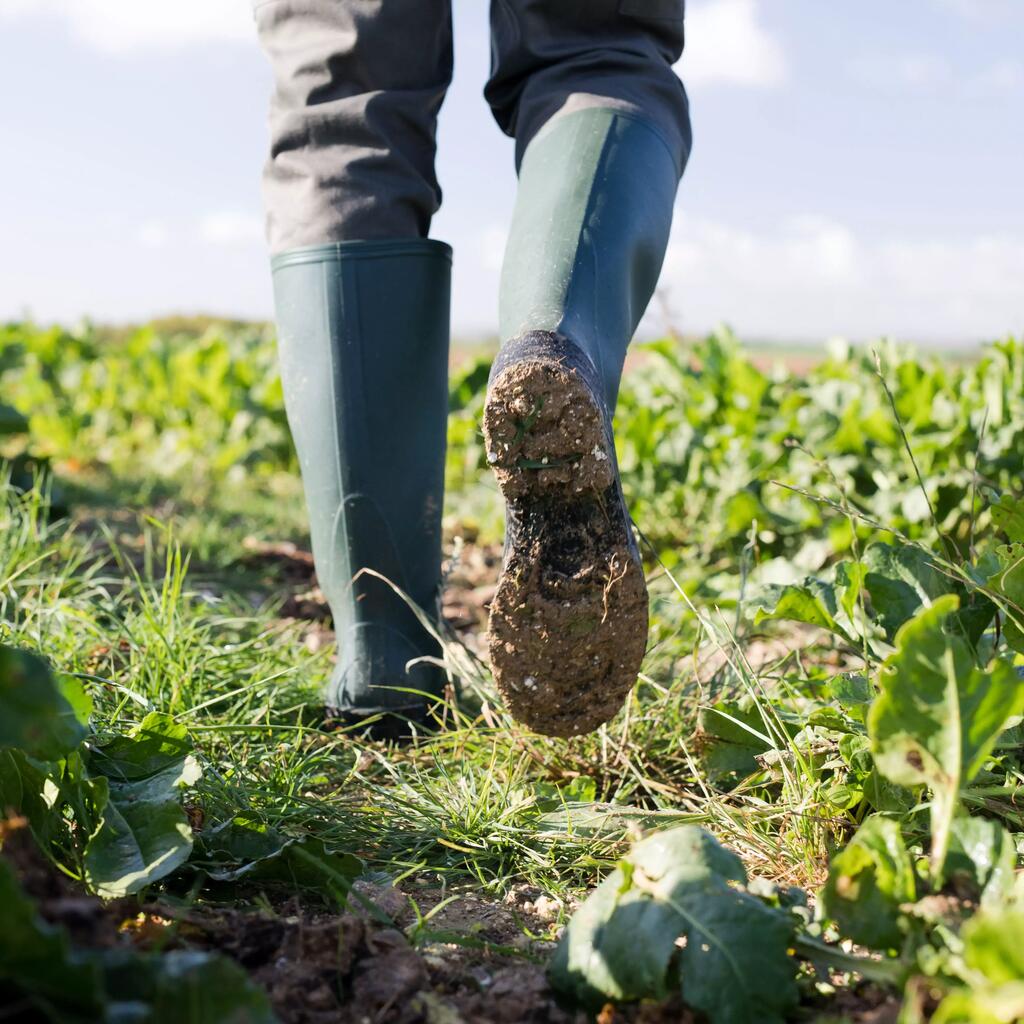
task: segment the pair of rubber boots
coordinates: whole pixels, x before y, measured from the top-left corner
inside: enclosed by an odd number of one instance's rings
[[[512,715],[539,732],[565,736],[588,732],[615,715],[636,679],[647,641],[647,597],[642,565],[620,488],[611,424],[626,347],[652,295],[667,244],[678,173],[660,137],[646,123],[597,107],[557,117],[531,142],[524,156],[502,276],[499,320],[503,343],[491,372],[483,425],[487,453],[507,505],[505,560],[490,619],[490,653],[496,684]],[[363,724],[379,736],[400,735],[424,720],[446,684],[440,647],[428,625],[438,614],[448,386],[450,248],[436,240],[349,241],[287,252],[272,261],[285,404],[301,466],[319,582],[333,613],[339,654],[326,696],[327,708],[346,721]]]

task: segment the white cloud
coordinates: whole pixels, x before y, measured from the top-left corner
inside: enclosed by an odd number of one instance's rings
[[[705,0],[688,5],[686,25],[686,50],[678,66],[685,83],[700,85],[718,83],[764,88],[780,85],[788,79],[788,65],[784,49],[779,38],[761,24],[759,0]]]
[[[137,238],[140,244],[147,248],[161,248],[168,243],[170,235],[167,225],[161,221],[148,221],[140,226],[137,233]]]
[[[895,87],[901,91],[908,88],[917,91],[928,91],[947,84],[953,80],[953,72],[949,63],[944,57],[925,53],[909,53],[905,54],[875,54],[854,58],[850,63],[850,73],[861,84],[886,90]]]
[[[1010,59],[998,60],[984,71],[972,78],[968,84],[968,92],[972,95],[984,98],[989,97],[1003,96],[1024,91],[1024,62]]]
[[[682,331],[702,331],[725,319],[743,335],[822,339],[840,329],[855,337],[868,338],[890,332],[921,341],[974,341],[1024,328],[1024,242],[1011,235],[984,235],[958,240],[935,238],[865,238],[840,221],[804,216],[765,233],[731,225],[684,217],[676,223],[660,284]],[[666,328],[655,307],[646,324],[652,332]]]
[[[141,49],[174,49],[198,43],[245,43],[255,46],[255,33],[249,0],[126,0],[0,0],[0,20],[26,17],[56,19],[65,23],[81,39],[95,48],[111,52],[125,52]]]
[[[957,68],[944,56],[926,53],[905,53],[901,54],[870,54],[853,58],[848,65],[851,76],[862,85],[885,92],[931,94],[941,91],[947,91],[958,96],[972,98],[997,98],[1024,91],[1024,63],[1014,59],[999,59],[981,71]]]
[[[208,213],[199,223],[199,240],[209,245],[249,245],[253,243],[263,244],[263,220],[255,214],[237,210],[222,210],[215,213]]]
[[[1019,0],[935,0],[940,6],[972,21],[990,23],[1018,13]]]

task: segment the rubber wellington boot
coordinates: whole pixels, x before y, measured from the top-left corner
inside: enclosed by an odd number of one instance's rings
[[[658,131],[639,119],[608,108],[589,108],[554,118],[528,145],[521,167],[517,201],[503,268],[500,303],[501,348],[491,372],[483,421],[487,453],[506,501],[505,563],[490,613],[490,656],[497,686],[512,714],[536,731],[566,737],[593,730],[616,714],[637,678],[646,646],[649,607],[642,563],[620,485],[611,424],[627,345],[653,293],[668,241],[674,199],[681,171]]]
[[[273,270],[281,369],[286,409],[301,468],[318,579],[333,614],[338,647],[337,663],[325,695],[328,709],[346,721],[360,722],[374,715],[373,735],[400,735],[425,715],[430,695],[440,695],[444,685],[439,646],[411,608],[386,581],[361,570],[372,570],[400,589],[432,619],[436,614],[440,578],[441,530],[448,395],[450,248],[433,240],[344,242],[292,251],[274,257]]]

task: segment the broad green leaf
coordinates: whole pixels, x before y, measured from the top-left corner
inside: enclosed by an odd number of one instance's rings
[[[1024,1018],[1024,980],[1000,986],[977,989],[956,989],[945,997],[929,1019],[930,1024],[1014,1024]]]
[[[1013,889],[1017,859],[1017,852],[1011,835],[996,821],[976,817],[958,816],[953,823],[950,848],[947,864],[947,875],[953,877],[958,874],[966,875],[976,884],[983,907],[999,907]]]
[[[699,715],[699,730],[696,740],[696,752],[702,771],[713,785],[725,787],[734,785],[758,769],[757,756],[770,748],[772,744],[760,711],[748,701],[721,701],[710,707],[702,708]]]
[[[927,606],[951,589],[948,580],[938,571],[927,552],[913,545],[876,543],[868,547],[863,558],[865,569],[864,586],[869,595],[873,611],[887,638],[891,640],[901,626],[915,615],[922,606]]]
[[[1003,494],[998,502],[990,508],[992,520],[996,527],[1004,532],[1011,543],[1024,543],[1024,502],[1009,494]]]
[[[137,953],[130,948],[75,950],[64,932],[40,920],[32,903],[22,891],[6,862],[0,857],[0,905],[3,909],[3,926],[0,930],[0,988],[17,993],[35,1012],[27,1011],[16,1019],[54,1020],[64,1024],[223,1024],[274,1024],[275,1018],[262,991],[249,980],[242,968],[226,957],[199,951],[175,951],[165,955]]]
[[[153,712],[130,735],[117,737],[96,748],[88,767],[96,774],[94,799],[101,818],[84,851],[85,876],[91,888],[100,895],[111,897],[132,894],[173,871],[189,857],[193,843],[191,829],[181,805],[180,789],[197,781],[201,770],[188,752],[184,729],[167,717]]]
[[[836,564],[836,587],[839,593],[839,603],[851,622],[856,622],[857,609],[867,573],[867,567],[861,562],[849,560]]]
[[[149,714],[135,730],[128,734],[115,736],[94,746],[90,761],[90,770],[116,781],[142,780],[156,776],[167,769],[178,766],[191,754],[192,748],[186,727],[168,716],[153,712]]]
[[[877,768],[892,781],[907,787],[927,785],[932,794],[932,869],[937,881],[941,876],[961,788],[975,776],[1010,718],[1024,710],[1024,692],[1011,665],[998,660],[987,670],[978,667],[972,649],[964,639],[944,628],[960,603],[954,595],[946,595],[902,626],[896,637],[896,650],[882,666],[879,678],[881,691],[871,708],[867,722]]]
[[[685,1004],[704,1013],[715,1024],[776,1024],[796,1002],[795,965],[787,953],[794,929],[788,914],[765,904],[738,886],[746,881],[741,861],[696,826],[682,826],[642,839],[574,915],[557,950],[550,971],[555,986],[588,1005],[598,1005],[608,998],[621,1000],[663,996],[678,985]]]
[[[828,693],[846,712],[855,721],[863,723],[866,716],[867,709],[874,697],[874,693],[868,680],[864,675],[844,673],[834,677],[829,684]]]
[[[541,813],[556,811],[568,803],[591,803],[596,800],[597,788],[595,780],[586,776],[579,776],[565,783],[557,785],[552,783],[540,782],[534,787],[537,808]]]
[[[61,1015],[62,1019],[87,1022],[102,1020],[102,977],[95,963],[73,956],[65,934],[40,919],[32,903],[22,890],[6,861],[0,857],[0,903],[3,925],[0,929],[0,986],[13,985],[37,1008],[40,1016]]]
[[[200,837],[193,860],[194,866],[203,870],[215,881],[279,882],[309,888],[324,888],[330,883],[345,885],[362,873],[362,862],[351,854],[328,851],[322,842],[311,837],[297,838],[285,836],[262,823],[239,816],[203,833]]]
[[[31,652],[0,645],[0,747],[21,749],[30,755],[45,760],[55,760],[78,746],[86,736],[90,706],[79,683],[71,677],[55,680],[46,661]]]
[[[1004,611],[1003,634],[1008,645],[1019,653],[1024,653],[1024,544],[1016,543],[998,549],[1001,565],[999,570],[989,578],[989,585],[1007,600],[1008,607]]]
[[[6,403],[0,403],[0,436],[26,432],[28,428],[28,420],[18,411]]]
[[[956,989],[944,998],[931,1019],[932,1024],[1012,1024],[1024,1018],[1024,911],[1008,908],[997,911],[982,912],[966,922],[962,930],[963,958],[969,972],[966,976],[970,983],[968,988]]]
[[[194,950],[178,950],[159,956],[133,956],[119,960],[111,957],[106,971],[108,991],[116,992],[124,1015],[131,1007],[142,1008],[144,1024],[275,1024],[276,1020],[265,995],[248,977],[242,968],[225,956]],[[139,1020],[111,1012],[108,1017],[118,1021]]]
[[[904,938],[899,926],[899,905],[916,900],[916,882],[911,858],[904,843],[898,823],[894,820],[875,815],[867,818],[849,844],[832,859],[828,879],[820,895],[822,911],[836,922],[843,936],[872,949],[883,950],[898,948]]]
[[[1000,984],[1024,981],[1024,911],[1016,908],[1008,908],[997,911],[980,913],[967,922],[962,931],[964,946],[964,958],[968,966],[984,975],[987,980],[995,984]]]
[[[755,616],[755,624],[770,619],[780,619],[804,622],[827,630],[853,643],[846,632],[835,620],[838,606],[835,589],[832,585],[813,577],[808,577],[800,584],[767,587],[757,602],[760,606]]]

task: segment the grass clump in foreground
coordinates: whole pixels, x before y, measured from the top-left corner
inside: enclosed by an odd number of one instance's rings
[[[382,747],[323,727],[316,700],[331,657],[329,626],[303,547],[301,505],[266,333],[243,326],[108,336],[9,326],[1,333],[0,387],[9,475],[0,489],[0,887],[4,887],[0,990],[13,1006],[58,1020],[118,1019],[129,1001],[140,1019],[572,1020],[600,1010],[604,1019],[683,1019],[688,1007],[715,1022],[861,1018],[900,1009],[901,1021],[1013,1021],[1024,1015],[1017,849],[1024,827],[1019,810],[1024,505],[1015,494],[1024,466],[1024,349],[1011,339],[958,366],[882,344],[878,358],[838,347],[802,377],[758,370],[726,333],[691,347],[657,342],[627,377],[616,424],[625,489],[644,539],[653,597],[650,645],[639,685],[619,718],[587,738],[548,740],[516,726],[497,702],[477,641],[500,542],[500,509],[478,430],[487,365],[464,365],[452,379],[445,651],[461,693],[444,708],[445,729],[405,747]],[[104,900],[71,920],[65,896],[85,889]],[[56,963],[76,982],[55,988]]]

